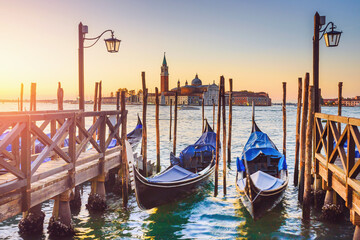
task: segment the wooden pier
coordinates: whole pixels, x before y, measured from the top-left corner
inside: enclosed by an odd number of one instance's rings
[[[122,140],[126,138],[125,132],[121,130],[121,137],[118,130],[127,120],[127,110],[122,110],[91,112],[75,111],[49,111],[27,112],[10,112],[0,113],[0,135],[8,130],[8,134],[0,141],[0,163],[3,173],[0,177],[0,222],[20,213],[25,213],[31,208],[47,200],[61,196],[59,201],[69,201],[69,199],[64,199],[63,194],[67,192],[71,199],[73,189],[78,185],[90,180],[94,182],[103,183],[105,179],[105,174],[111,169],[118,167],[122,164],[121,152],[126,152],[125,145]],[[40,152],[35,153],[35,142],[37,138],[44,146]],[[88,129],[81,124],[83,118],[91,120],[86,122],[93,123]],[[107,148],[113,139],[117,139],[117,145],[111,149]],[[92,137],[98,132],[98,142]],[[11,151],[5,149],[11,144]],[[45,133],[51,133],[50,137]],[[92,118],[96,119],[94,124]]]
[[[360,150],[360,135],[358,127],[360,126],[360,119],[317,113],[315,114],[314,153],[314,167],[315,179],[322,179],[322,188],[327,191],[332,191],[337,193],[345,202],[346,207],[350,210],[350,221],[357,227],[354,235],[355,240],[359,235],[360,217],[360,159],[355,156],[355,146]],[[342,132],[339,123],[343,126]]]

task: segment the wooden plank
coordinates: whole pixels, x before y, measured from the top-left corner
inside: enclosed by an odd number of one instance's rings
[[[345,184],[346,178],[346,174],[344,170],[334,164],[328,164],[328,168],[333,174],[334,176],[334,174],[341,179]]]
[[[46,145],[50,146],[54,144],[54,146],[53,150],[63,159],[68,162],[70,162],[70,159],[68,155],[64,152],[62,150],[58,145],[58,142],[55,142],[51,139],[38,127],[33,123],[31,125],[31,131],[35,136],[35,134],[40,138],[38,138],[40,142],[44,144],[46,147]],[[65,138],[67,136],[68,132],[66,131],[64,131]],[[53,138],[55,139],[56,135],[56,132]],[[60,135],[58,138],[62,138]]]
[[[334,121],[342,123],[347,124],[349,123],[349,119],[348,117],[333,115],[328,115],[328,119],[331,121]]]
[[[0,205],[0,222],[1,222],[20,213],[21,211],[21,198],[17,198],[5,204]]]
[[[2,193],[6,193],[15,190],[17,190],[25,186],[26,186],[26,179],[21,179],[23,180],[16,179],[15,181],[11,181],[4,183],[3,182],[0,186],[0,192]]]
[[[326,114],[317,112],[315,114],[315,118],[324,119],[328,119],[328,116],[330,115]]]
[[[358,118],[349,118],[349,124],[352,125],[356,126],[360,126],[360,119]]]
[[[98,152],[101,152],[101,150],[97,143],[93,138],[93,135],[98,128],[101,122],[100,119],[102,118],[98,118],[94,125],[92,125],[89,131],[89,132],[85,130],[83,126],[79,123],[77,124],[78,128],[80,131],[86,138],[83,139],[79,145],[77,149],[76,155],[76,159],[79,157],[87,143],[90,142],[93,146]]]
[[[25,178],[25,174],[15,167],[13,166],[9,163],[1,159],[0,160],[0,166],[4,167],[5,169],[16,176],[21,179],[24,179]]]
[[[93,124],[89,130],[89,132],[81,125],[80,121],[77,120],[76,124],[80,132],[84,134],[85,137],[87,137],[87,139],[79,142],[80,146],[79,149],[81,149],[83,148],[81,144],[84,143],[84,147],[86,143],[90,141],[90,142],[95,149],[99,152],[101,152],[100,148],[96,141],[92,138],[92,136],[97,129],[100,124],[100,121],[98,117],[98,120]]]
[[[49,154],[51,150],[55,147],[61,138],[61,137],[67,130],[71,124],[74,119],[67,119],[66,121],[57,132],[54,137],[54,141],[50,146],[46,146],[43,150],[31,165],[31,175],[33,175],[43,161]]]
[[[21,123],[17,123],[13,129],[12,128],[11,132],[6,135],[0,142],[0,152],[1,152],[6,149],[6,147],[10,144],[19,136],[21,131],[25,128],[25,125]]]
[[[50,120],[46,120],[48,121],[45,121],[41,124],[39,128],[42,130],[40,131],[44,131],[44,130],[51,121]],[[31,144],[32,146],[35,142],[37,138],[37,136],[33,136],[31,139]],[[33,124],[36,126],[34,122]]]
[[[64,164],[61,166],[49,169],[48,171],[34,174],[31,178],[31,182],[33,183],[39,181],[48,177],[54,175],[63,171],[65,171],[71,169],[73,167],[73,163],[68,163],[70,164]]]

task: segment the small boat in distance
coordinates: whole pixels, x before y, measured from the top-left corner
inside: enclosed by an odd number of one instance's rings
[[[259,129],[254,120],[254,105],[253,107],[252,132],[244,148],[241,158],[237,158],[236,188],[239,193],[242,202],[255,221],[264,215],[264,214],[272,209],[282,200],[284,192],[288,184],[288,174],[285,156],[279,152],[275,145],[268,136]]]
[[[182,105],[177,108],[180,110],[199,110],[199,108],[197,107],[186,105]]]
[[[213,173],[215,166],[214,160],[215,158],[216,135],[207,122],[206,127],[201,137],[192,145],[187,146],[180,154],[178,159],[171,153],[170,159],[172,164],[164,171],[152,177],[148,178],[141,175],[136,167],[134,165],[135,188],[135,192],[138,205],[141,209],[146,210],[179,200],[195,192],[209,177]]]

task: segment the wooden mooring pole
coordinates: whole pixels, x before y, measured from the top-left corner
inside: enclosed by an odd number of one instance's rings
[[[99,82],[99,86],[98,101],[98,107],[97,111],[101,111],[102,96],[102,81]]]
[[[339,82],[338,85],[338,115],[341,116],[342,114],[342,92],[343,82]],[[342,123],[338,122],[338,130],[341,135],[341,124]]]
[[[58,82],[57,96],[58,110],[63,110],[63,104],[64,92],[62,87],[61,86],[61,82]]]
[[[297,109],[296,126],[296,130],[295,149],[295,155],[294,174],[294,186],[298,186],[299,174],[299,151],[300,131],[301,115],[301,111],[302,91],[302,78],[298,78],[298,94]]]
[[[30,102],[30,111],[36,111],[36,83],[31,83],[31,87]]]
[[[125,91],[121,91],[121,125],[122,125],[121,129],[122,149],[121,157],[122,159],[122,171],[123,169],[122,176],[122,191],[123,203],[123,207],[127,208],[128,199],[128,195],[129,175],[129,168],[127,158],[126,145],[125,141],[127,138],[127,129],[126,131],[127,125],[127,117],[125,101]]]
[[[226,194],[226,166],[227,168],[226,162],[226,158],[227,154],[226,149],[226,111],[225,92],[225,82],[223,77],[221,84],[222,100],[221,99],[222,105],[222,115],[223,133],[223,141],[222,145],[223,161],[223,192],[225,196]]]
[[[170,107],[169,105],[170,109],[169,108],[170,115],[169,130],[169,141],[171,141],[171,137],[172,125],[172,99],[170,99]]]
[[[98,107],[98,105],[97,107],[98,101],[99,83],[97,82],[95,82],[95,88],[93,104],[93,110],[94,112],[97,111]],[[95,115],[93,118],[93,124],[95,124],[97,118]],[[94,140],[97,140],[96,136],[96,132],[94,132],[93,137]]]
[[[156,132],[156,157],[157,161],[156,168],[157,173],[161,172],[160,171],[160,138],[159,121],[159,96],[158,89],[156,86],[155,91],[155,102],[156,106],[155,110],[155,114]]]
[[[20,111],[23,111],[23,93],[24,87],[23,83],[21,83],[20,96]]]
[[[176,91],[175,95],[175,99],[174,112],[174,128],[173,145],[173,154],[176,155],[176,139],[177,135],[176,137],[177,127],[177,106],[178,98],[178,94]]]
[[[219,164],[219,160],[220,154],[219,156],[220,144],[220,130],[221,112],[221,81],[224,81],[224,77],[222,75],[220,78],[220,87],[218,97],[218,106],[217,121],[216,140],[216,154],[215,173],[215,182],[214,193],[214,197],[216,197],[218,193],[218,178]]]
[[[146,118],[147,102],[147,91],[145,77],[145,72],[142,72],[141,77],[142,75],[142,81],[143,99],[143,117],[142,122],[143,120],[142,139],[142,148],[143,166],[143,175],[147,177],[147,134]]]
[[[205,113],[204,108],[204,99],[202,99],[202,128],[201,135],[203,133],[204,129],[204,116],[205,118],[204,114],[205,115],[204,111]]]
[[[283,119],[283,154],[285,157],[286,160],[286,82],[284,82],[282,83],[283,87],[283,101],[282,105]]]
[[[215,128],[215,103],[214,99],[212,99],[213,107],[213,131]]]
[[[229,126],[228,127],[229,131],[228,136],[228,143],[227,152],[228,154],[227,159],[228,163],[231,163],[231,143],[232,125],[232,104],[233,86],[233,82],[231,78],[229,80],[229,89],[230,87],[229,96],[229,118],[228,122]]]
[[[307,122],[308,104],[309,84],[309,73],[306,73],[305,78],[304,86],[303,103],[303,110],[301,120],[302,118],[301,124],[300,145],[300,177],[298,195],[298,199],[301,203],[303,201],[304,185],[305,162],[305,151],[306,131]]]
[[[314,114],[314,87],[310,85],[309,94],[309,101],[308,105],[309,107],[308,122],[306,132],[306,147],[305,170],[304,185],[303,208],[303,220],[308,220],[310,219],[310,215],[311,193],[311,173],[312,151],[312,140],[313,136]]]

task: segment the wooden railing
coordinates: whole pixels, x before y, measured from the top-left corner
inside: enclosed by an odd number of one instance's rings
[[[360,132],[359,134],[360,119],[316,113],[315,116],[315,132],[314,136],[315,140],[314,151],[314,169],[315,173],[320,175],[325,181],[327,186],[326,187],[334,189],[345,201],[346,205],[353,213],[355,212],[360,216],[360,183],[358,175],[360,172],[360,162],[355,153],[360,149]],[[342,124],[343,130],[340,129]]]
[[[65,190],[75,187],[75,168],[91,161],[98,161],[99,165],[98,174],[105,173],[104,160],[106,155],[121,150],[121,140],[124,136],[119,135],[119,130],[122,122],[126,121],[127,111],[114,111],[89,112],[75,111],[64,111],[16,112],[0,113],[0,135],[4,136],[0,143],[0,168],[3,174],[0,177],[0,200],[9,193],[21,191],[21,210],[25,211],[35,204],[36,200],[31,200],[31,186],[35,183],[61,172],[68,171],[68,184],[64,188]],[[42,167],[46,161],[51,159],[62,160],[63,164],[57,164],[54,168]],[[81,118],[91,118],[91,123],[95,116],[95,122],[88,128],[81,125]],[[44,146],[40,152],[35,152],[35,145],[37,139]],[[109,145],[114,138],[117,142],[117,146],[111,149],[107,149]],[[91,144],[91,154],[85,155],[88,149]],[[94,133],[97,133],[98,139],[93,138]],[[46,133],[50,133],[50,138]]]

